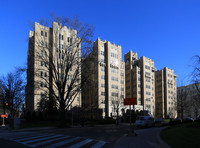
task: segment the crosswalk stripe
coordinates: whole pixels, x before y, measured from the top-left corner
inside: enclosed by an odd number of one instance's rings
[[[52,142],[62,139],[71,137],[69,136],[63,136],[65,137],[61,137],[54,139],[46,141],[45,141],[38,143],[30,145],[32,147],[36,147],[37,146],[46,144]]]
[[[80,139],[80,137],[77,137],[64,141],[51,145],[51,148],[58,147],[66,144],[74,141]]]
[[[16,132],[12,132],[14,133],[10,133],[3,137],[1,138],[5,139],[15,141],[28,146],[33,147],[43,146],[51,148],[53,148],[67,145],[67,147],[72,148],[76,148],[84,146],[86,147],[95,148],[100,148],[106,144],[108,142],[101,141],[97,141],[93,139],[89,139],[78,137],[73,137],[65,135],[59,134],[49,133],[45,133],[27,132],[23,133],[25,132],[20,133]]]
[[[49,139],[52,138],[59,137],[63,135],[53,135],[55,136],[51,136],[43,138],[36,139],[28,141],[22,142],[20,143],[25,144],[26,144],[34,142],[36,142]]]
[[[8,136],[8,139],[12,140],[16,140],[24,138],[29,138],[30,137],[30,134],[26,134],[22,135],[16,135],[14,138],[13,135],[9,137],[11,137],[10,139]],[[32,134],[31,135],[34,136],[38,136],[38,133],[37,135],[35,134],[36,135]]]
[[[45,134],[43,135],[35,136],[31,137],[19,138],[18,138],[15,140],[15,137],[14,139],[10,139],[15,141],[17,141],[15,142],[23,141],[30,140],[30,139],[43,137],[48,136],[49,136],[49,134]],[[52,135],[54,134],[50,134],[50,136]]]
[[[91,148],[100,148],[105,144],[107,143],[103,141],[99,141],[99,142],[92,146]]]
[[[27,136],[29,134],[34,134],[32,133],[7,133],[0,136],[0,137],[4,138],[7,137],[5,138],[9,138],[12,137],[10,138],[14,137],[15,138],[20,136],[21,137]]]
[[[92,139],[87,139],[83,141],[73,145],[67,148],[77,148],[86,144],[92,141]]]

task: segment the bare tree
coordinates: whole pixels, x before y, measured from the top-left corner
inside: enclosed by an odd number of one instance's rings
[[[179,89],[177,93],[177,110],[179,114],[180,115],[182,120],[183,120],[184,114],[186,112],[187,112],[189,105],[187,100],[188,94],[188,92],[185,87],[183,87]]]
[[[125,108],[123,102],[123,97],[122,99],[118,93],[114,93],[115,96],[110,97],[111,99],[110,98],[110,102],[112,109],[112,116],[116,116],[116,123],[118,126],[119,122],[119,117],[120,111],[121,111]]]
[[[193,66],[193,71],[191,75],[192,75],[192,80],[195,84],[197,92],[197,96],[198,94],[200,97],[200,88],[198,84],[200,83],[200,56],[198,55],[196,55],[193,57],[194,61],[193,65],[192,68]],[[198,101],[200,101],[199,99]]]
[[[94,74],[96,74],[96,72],[95,72],[90,75],[90,76],[88,75],[89,79],[82,85],[82,93],[84,93],[83,100],[82,104],[83,104],[82,108],[87,115],[84,116],[91,119],[91,120],[100,118],[102,117],[102,113],[100,111],[103,111],[103,109],[101,110],[102,106],[100,105],[105,105],[105,98],[102,98],[101,94],[98,95],[98,91],[98,87],[96,85],[97,80],[93,79]],[[85,77],[86,75],[86,73],[84,73]],[[91,74],[90,72],[87,74]],[[97,89],[93,89],[96,88],[97,88]]]
[[[200,104],[198,94],[196,90],[190,90],[189,95],[190,95],[190,99],[192,100],[188,101],[190,107],[189,110],[190,115],[194,118],[197,118],[200,112]]]
[[[3,101],[4,108],[6,104],[6,109],[7,109],[11,119],[14,119],[18,114],[21,108],[25,98],[25,83],[23,78],[22,77],[23,73],[17,70],[16,71],[8,73],[5,77],[4,75],[0,80],[0,96],[2,97]]]
[[[38,35],[35,29],[34,40],[28,40],[33,42],[34,47],[35,51],[35,61],[43,65],[37,68],[34,73],[35,77],[37,77],[34,87],[39,90],[44,91],[47,98],[51,95],[56,99],[58,103],[58,107],[60,111],[60,116],[61,126],[65,125],[64,124],[65,116],[65,110],[70,108],[75,99],[81,91],[81,85],[85,81],[81,76],[82,65],[87,57],[90,53],[92,49],[93,28],[89,25],[81,22],[78,17],[72,18],[64,17],[60,17],[53,15],[51,20],[41,20],[40,23],[46,25],[50,26],[49,22],[53,22],[52,34],[49,40],[45,39],[47,38],[45,32]],[[65,30],[66,26],[71,30],[67,38],[63,34],[63,30]],[[87,69],[87,66],[83,67]],[[33,94],[36,95],[41,95],[39,94]]]

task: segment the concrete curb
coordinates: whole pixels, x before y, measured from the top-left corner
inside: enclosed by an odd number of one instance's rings
[[[172,148],[162,140],[160,136],[161,131],[167,128],[169,128],[169,126],[164,128],[159,132],[157,134],[157,141],[161,148]]]

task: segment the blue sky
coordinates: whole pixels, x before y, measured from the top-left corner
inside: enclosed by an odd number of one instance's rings
[[[98,37],[104,40],[110,41],[122,46],[122,56],[131,49],[135,52],[138,52],[139,57],[144,56],[151,58],[155,61],[155,66],[159,69],[166,67],[172,68],[178,76],[178,81],[183,80],[187,83],[190,83],[190,77],[188,76],[192,71],[191,65],[193,64],[192,57],[196,54],[200,54],[200,1],[188,0],[105,0],[58,0],[47,0],[17,1],[15,0],[11,1],[7,0],[5,1],[1,1],[0,8],[0,75],[4,75],[8,72],[14,70],[14,67],[26,65],[28,44],[27,40],[29,28],[28,21],[37,21],[42,18],[49,18],[52,11],[59,16],[67,16],[71,17],[78,15],[81,21],[91,24],[95,27],[95,34],[94,41]]]

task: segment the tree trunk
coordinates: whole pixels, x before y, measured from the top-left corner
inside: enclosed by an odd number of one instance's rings
[[[116,125],[119,125],[119,116],[118,118],[119,114],[117,109],[117,114]]]
[[[183,108],[181,108],[181,118],[183,121]]]
[[[61,103],[60,106],[60,123],[59,127],[64,128],[66,126],[65,121],[65,107],[64,103]]]

